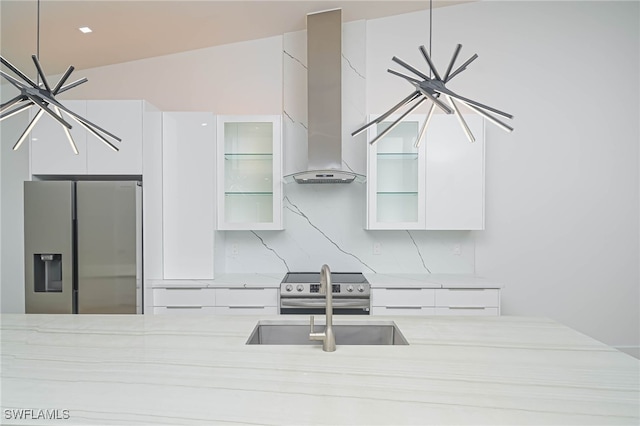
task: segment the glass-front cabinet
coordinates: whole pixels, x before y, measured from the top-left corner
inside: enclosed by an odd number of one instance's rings
[[[435,230],[484,230],[484,123],[483,118],[475,114],[465,114],[464,118],[475,137],[475,142],[469,142],[464,133],[456,116],[438,113],[433,115],[419,148],[414,145],[426,116],[422,115],[409,115],[388,133],[374,144],[368,146],[367,209],[366,229]],[[399,116],[392,116],[369,128],[369,142],[389,127]]]
[[[217,228],[221,230],[275,230],[282,229],[282,177],[281,142],[281,116],[217,116],[217,149],[218,175],[217,192],[218,196],[217,211]]]
[[[386,135],[374,144],[369,144],[367,190],[367,229],[425,229],[425,167],[424,142],[417,148],[415,144],[424,116],[412,115],[401,122]],[[391,115],[388,119],[370,127],[368,140],[372,140],[399,117]]]

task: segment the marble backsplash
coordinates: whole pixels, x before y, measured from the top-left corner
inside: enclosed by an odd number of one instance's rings
[[[234,231],[225,233],[223,246],[225,251],[224,269],[226,273],[260,272],[317,271],[324,262],[335,271],[355,271],[385,273],[474,273],[475,243],[473,232],[466,231],[364,231],[366,211],[366,184],[302,185],[291,183],[284,185],[283,216],[285,231]],[[367,107],[366,98],[366,20],[343,23],[342,72],[343,168],[366,175],[367,142],[365,133],[353,138],[350,133],[366,121]],[[306,31],[283,34],[283,167],[285,175],[307,169],[307,95]],[[374,255],[374,244],[380,247]]]

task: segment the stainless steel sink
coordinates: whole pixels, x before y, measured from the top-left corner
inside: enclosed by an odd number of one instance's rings
[[[409,344],[393,321],[369,321],[367,322],[344,322],[332,325],[335,336],[336,345],[405,345]],[[321,341],[313,341],[309,339],[310,326],[309,322],[296,320],[261,320],[255,327],[246,344],[279,345],[320,345]],[[323,324],[317,323],[316,328],[322,328]]]

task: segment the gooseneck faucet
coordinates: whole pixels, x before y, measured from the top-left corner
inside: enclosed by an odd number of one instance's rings
[[[323,343],[323,351],[328,352],[332,352],[336,350],[335,338],[332,326],[332,317],[333,313],[332,298],[332,292],[331,273],[329,268],[325,263],[320,270],[320,293],[325,293],[326,297],[326,324],[324,332],[320,332],[318,333],[314,331],[314,316],[310,315],[310,329],[309,340],[321,340]]]

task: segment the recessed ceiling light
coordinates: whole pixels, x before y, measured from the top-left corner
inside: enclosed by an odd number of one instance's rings
[[[205,122],[205,123],[200,124],[203,126],[207,126],[209,124]]]
[[[87,34],[85,33],[90,33],[93,31],[88,27],[80,27],[79,29],[81,32]]]

